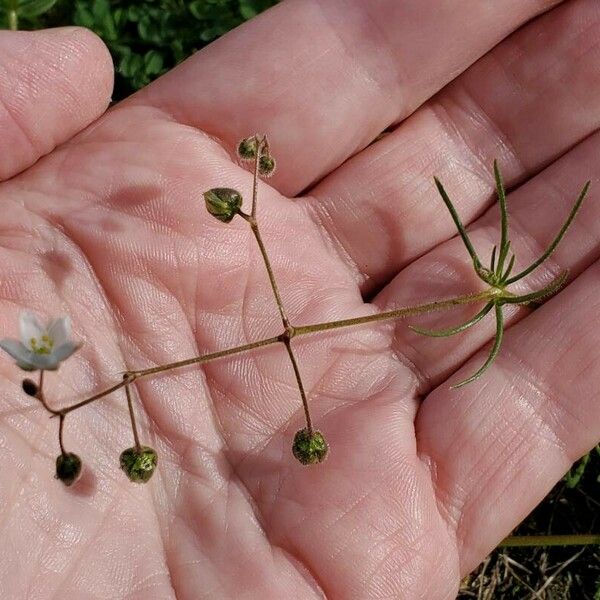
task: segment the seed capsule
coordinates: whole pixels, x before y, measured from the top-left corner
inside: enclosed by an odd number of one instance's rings
[[[58,456],[56,460],[56,478],[62,481],[66,486],[70,486],[78,480],[81,474],[82,466],[82,461],[75,453],[65,453]]]
[[[22,388],[25,393],[30,396],[35,397],[39,390],[38,385],[32,380],[27,378],[22,381]]]
[[[328,452],[328,443],[320,431],[313,431],[311,434],[306,427],[295,434],[292,450],[294,455],[297,460],[304,465],[316,464],[324,461]]]
[[[242,205],[243,200],[241,194],[236,190],[228,188],[213,188],[203,194],[208,212],[219,220],[228,224],[239,211]]]
[[[249,161],[255,159],[257,150],[258,142],[256,136],[251,136],[240,141],[237,151],[239,157],[243,160]]]
[[[140,451],[135,447],[129,448],[122,452],[120,456],[120,467],[126,474],[130,480],[135,483],[145,483],[149,481],[153,474],[157,465],[158,456],[155,450],[146,446],[142,446]]]
[[[275,159],[269,155],[262,155],[259,160],[259,173],[265,177],[269,177],[273,175],[275,171],[276,165]]]

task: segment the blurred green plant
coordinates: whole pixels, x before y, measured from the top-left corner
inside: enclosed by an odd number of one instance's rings
[[[89,28],[98,34],[108,46],[112,54],[116,69],[115,101],[120,99],[139,89],[218,37],[278,2],[276,0],[75,0],[0,0],[0,27],[15,29],[34,29],[72,24]]]

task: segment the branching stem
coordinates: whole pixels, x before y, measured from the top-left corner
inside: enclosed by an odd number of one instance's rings
[[[289,337],[298,337],[334,329],[345,328],[409,317],[430,312],[448,309],[457,306],[487,301],[507,292],[501,292],[492,288],[486,291],[454,297],[446,300],[432,302],[339,321],[333,321],[295,327],[289,326],[292,333]],[[46,409],[56,415],[68,413],[109,395],[136,380],[149,376],[197,364],[203,364],[227,357],[245,353],[249,351],[283,342],[289,334],[283,334],[227,349],[141,370],[133,370],[126,373],[127,378],[112,386],[82,401],[55,411]]]

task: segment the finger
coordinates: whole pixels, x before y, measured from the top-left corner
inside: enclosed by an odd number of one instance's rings
[[[448,187],[465,222],[474,219],[490,201],[493,187],[492,162],[498,157],[509,187],[530,176],[585,137],[600,125],[597,99],[600,88],[599,10],[596,0],[580,0],[564,4],[518,31],[484,57],[392,133],[351,160],[317,186],[307,201],[315,221],[323,226],[361,279],[363,292],[370,293],[394,276],[401,268],[454,233],[453,225],[431,184],[432,175],[437,175]]]
[[[0,136],[4,149],[0,156],[0,179],[9,178],[32,164],[38,159],[82,129],[104,112],[110,99],[113,77],[112,63],[107,49],[97,36],[85,29],[69,27],[32,32],[0,31]]]
[[[434,475],[439,502],[445,513],[445,518],[456,532],[461,559],[461,573],[467,573],[537,504],[574,461],[596,444],[600,438],[600,405],[597,401],[597,391],[600,381],[598,331],[600,265],[596,262],[578,280],[536,312],[507,332],[503,351],[483,382],[449,393],[445,386],[436,389],[423,403],[416,422],[419,450]],[[484,357],[480,354],[467,364],[460,375],[467,375]]]
[[[292,0],[281,4],[213,44],[142,92],[132,101],[152,104],[183,122],[199,128],[220,139],[233,152],[239,139],[256,132],[266,132],[274,142],[280,166],[274,182],[280,191],[292,196],[336,167],[370,142],[389,125],[402,119],[505,36],[528,19],[555,4],[558,0],[512,0],[492,5],[475,0],[412,0],[400,3],[393,0],[371,3],[358,0],[318,2]]]
[[[526,278],[510,286],[511,291],[521,294],[541,289],[567,269],[572,280],[600,256],[600,207],[597,202],[597,172],[596,158],[600,150],[600,133],[596,133],[508,197],[511,250],[517,257],[514,272],[522,270],[542,255],[562,226],[586,180],[592,179],[591,191],[566,235],[550,258]],[[429,298],[445,298],[464,294],[485,287],[474,272],[471,260],[460,239],[456,238],[441,245],[405,269],[373,301],[383,311],[397,306],[418,304]],[[495,335],[495,320],[492,312],[477,325],[455,336],[434,340],[411,331],[403,321],[395,325],[394,348],[417,373],[420,384],[419,393],[425,393],[448,377],[476,351]],[[488,265],[493,246],[499,242],[500,220],[498,208],[494,206],[471,226],[469,234],[484,265]],[[441,329],[465,322],[483,307],[483,303],[434,314],[407,322],[429,329]],[[527,315],[531,309],[504,306],[507,327]]]

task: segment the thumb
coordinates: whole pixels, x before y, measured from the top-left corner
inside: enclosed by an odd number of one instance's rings
[[[113,78],[112,62],[106,46],[95,34],[83,28],[68,27],[31,32],[0,31],[0,148],[0,179],[6,179],[25,169],[41,157],[82,129],[103,113],[107,106],[112,92]]]

